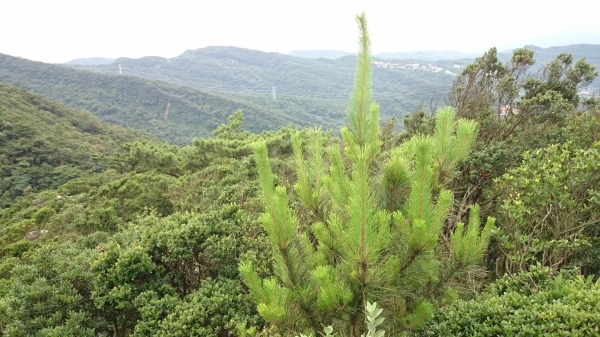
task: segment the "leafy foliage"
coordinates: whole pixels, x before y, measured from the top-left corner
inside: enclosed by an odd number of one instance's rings
[[[246,291],[238,276],[237,263],[239,258],[254,262],[261,274],[270,273],[270,250],[260,233],[256,220],[258,183],[254,160],[248,156],[246,141],[261,140],[269,144],[270,151],[283,159],[291,156],[290,129],[256,135],[241,129],[242,115],[238,113],[231,116],[230,123],[218,128],[213,139],[198,140],[196,145],[180,148],[146,142],[124,144],[120,153],[97,157],[124,172],[118,173],[110,169],[102,173],[72,179],[58,188],[31,195],[18,201],[5,211],[0,219],[2,274],[0,310],[3,332],[23,331],[30,334],[78,335],[74,327],[83,320],[81,333],[93,333],[97,335],[172,335],[174,329],[182,335],[231,335],[239,323],[246,322],[254,326],[263,324],[248,301]],[[57,264],[51,259],[43,259],[50,250],[68,258]],[[40,297],[28,296],[28,292],[45,293],[55,286],[65,290]],[[41,232],[47,233],[31,241],[23,239],[27,231]],[[22,315],[41,319],[23,327]],[[200,150],[206,155],[201,162],[193,158]],[[17,308],[29,306],[36,308],[30,314]],[[72,272],[80,274],[83,279],[71,280]],[[53,270],[53,280],[41,270]],[[189,316],[202,308],[205,315]],[[72,263],[78,263],[85,267],[83,271]],[[46,309],[57,313],[46,314]]]
[[[498,250],[501,255],[497,267],[509,273],[527,270],[529,265],[537,263],[550,267],[555,271],[559,268],[569,265],[578,265],[584,267],[587,273],[597,273],[599,269],[596,260],[597,253],[595,249],[589,249],[596,245],[598,226],[600,219],[600,195],[597,187],[600,180],[599,151],[600,142],[587,149],[575,149],[568,143],[560,146],[555,145],[525,153],[521,165],[510,170],[497,181],[494,188],[503,200],[500,210],[498,241]]]
[[[541,67],[537,74],[530,71],[535,66],[534,52],[526,48],[516,49],[507,63],[501,63],[496,50],[492,48],[473,63],[466,66],[455,82],[448,101],[456,108],[458,116],[468,118],[478,122],[480,128],[478,140],[474,143],[473,152],[463,163],[451,189],[456,199],[461,201],[457,205],[457,215],[449,221],[449,229],[469,215],[470,204],[480,204],[485,215],[496,210],[495,203],[500,202],[493,193],[488,193],[495,179],[500,177],[509,169],[518,165],[525,151],[543,148],[555,143],[562,143],[573,137],[580,137],[566,130],[574,130],[575,125],[585,120],[592,122],[593,101],[588,106],[581,105],[577,90],[591,82],[597,75],[595,68],[582,59],[573,65],[573,57],[562,53],[548,64]],[[413,133],[431,133],[431,122],[420,114],[404,122]],[[591,145],[589,124],[576,132],[588,138],[586,144]]]
[[[600,282],[593,282],[592,277],[585,278],[579,275],[572,276],[560,274],[553,279],[548,268],[533,266],[531,270],[511,277],[506,276],[492,284],[481,296],[469,301],[459,300],[452,304],[439,310],[431,324],[412,336],[593,336],[599,333],[600,312],[597,303],[600,298]]]
[[[22,259],[20,263],[16,263],[9,269],[9,275],[3,275],[4,280],[10,281],[5,286],[3,296],[6,306],[4,333],[10,336],[26,336],[40,333],[45,336],[58,336],[62,334],[72,336],[94,335],[93,331],[104,331],[108,323],[100,317],[90,297],[93,274],[90,269],[90,264],[93,259],[94,251],[86,249],[68,243],[53,247],[49,245],[32,252]],[[9,260],[3,260],[4,265]]]
[[[97,118],[85,111],[68,109],[61,105],[12,86],[0,84],[0,192],[0,207],[4,208],[10,205],[19,197],[47,189],[54,189],[72,179],[106,169],[106,164],[95,160],[96,156],[112,154],[119,149],[118,142],[139,139],[140,135],[128,130],[103,124]]]

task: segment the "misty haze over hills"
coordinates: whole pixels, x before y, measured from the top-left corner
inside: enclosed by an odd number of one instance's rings
[[[170,59],[156,56],[148,56],[137,59],[123,58],[113,59],[100,57],[77,59],[64,63],[69,66],[82,67],[108,66],[117,63],[121,64],[125,67],[132,62],[151,67],[165,65],[172,66],[171,62],[180,63],[185,58],[184,67],[189,66],[190,58],[201,56],[215,55],[227,50],[223,57],[231,60],[229,52],[236,51],[235,57],[248,61],[256,59],[270,72],[276,71],[272,76],[278,77],[282,74],[277,75],[277,67],[271,67],[283,63],[292,62],[292,69],[304,63],[304,67],[296,69],[302,73],[312,72],[312,65],[305,64],[302,59],[319,61],[317,59],[335,61],[355,54],[338,50],[296,50],[287,55],[276,53],[267,53],[259,51],[233,47],[208,47],[195,50],[188,50],[181,55]],[[437,51],[426,51],[387,53],[383,52],[373,56],[375,59],[386,60],[408,60],[419,63],[424,66],[428,64],[445,67],[455,74],[454,64],[458,64],[459,68],[467,63],[471,62],[484,53],[466,53],[448,50],[439,50]],[[523,46],[535,52],[536,64],[532,67],[534,71],[553,60],[560,53],[567,53],[572,55],[575,61],[582,58],[600,70],[600,36],[598,44],[581,44],[547,47],[542,47],[538,45],[525,45]],[[498,47],[498,56],[501,61],[508,62],[512,56],[512,50],[504,50]],[[273,78],[264,79],[264,69],[253,75],[258,79],[265,80],[270,84],[277,80]],[[235,64],[218,66],[227,73],[232,67],[236,68]],[[231,76],[239,86],[241,78],[235,78],[235,74],[231,73]],[[347,62],[342,62],[344,68],[353,67]],[[394,64],[400,68],[402,64]],[[189,71],[185,76],[190,76]]]
[[[430,61],[445,60],[471,59],[480,55],[476,53],[463,53],[455,51],[443,50],[437,51],[426,51],[404,52],[398,52],[392,53],[384,52],[373,55],[373,58],[391,60],[405,59]],[[304,51],[306,50],[294,50],[289,55],[312,59],[322,58],[329,59],[337,59],[346,56],[355,54],[348,52],[333,50],[332,51],[324,50]]]
[[[556,36],[550,36],[533,40],[524,40],[519,45],[533,50],[536,54],[539,64],[539,60],[540,53],[549,54],[549,58],[554,58],[558,53],[563,52],[571,53],[575,59],[586,57],[587,60],[594,59],[594,54],[600,44],[600,34],[592,33],[585,33],[574,36],[571,34],[564,33]],[[418,50],[420,51],[402,52],[383,52],[373,55],[373,58],[387,60],[398,60],[402,59],[428,61],[474,59],[484,53],[471,53],[452,50]],[[334,60],[346,56],[354,55],[356,53],[339,50],[293,50],[287,55],[309,59],[318,59],[320,58]],[[84,66],[107,65],[118,60],[114,58],[96,57],[89,58],[79,58],[64,63],[65,65],[76,66]],[[508,60],[513,50],[521,47],[505,47],[501,46],[497,48],[500,56],[505,54],[502,58]]]
[[[565,30],[550,33],[536,38],[519,40],[514,42],[509,45],[501,45],[497,46],[499,51],[509,51],[514,49],[518,46],[533,45],[543,48],[551,48],[574,45],[600,45],[600,33],[592,29],[581,29]]]
[[[257,105],[278,110],[283,115],[304,121],[310,120],[312,124],[335,127],[342,121],[353,79],[352,70],[355,66],[355,57],[348,56],[333,60],[325,59],[310,59],[275,53],[269,53],[241,48],[220,46],[189,50],[176,57],[170,59],[154,56],[145,57],[137,59],[119,58],[111,65],[81,66],[72,66],[76,68],[117,75],[121,69],[123,75],[143,77],[149,79],[164,81],[201,90],[214,92],[246,102],[252,102]],[[423,102],[429,102],[433,96],[442,99],[446,96],[454,78],[444,71],[456,71],[452,64],[432,66],[425,69],[402,69],[398,61],[374,66],[374,94],[382,108],[384,118],[396,117],[401,118],[406,114],[419,108]]]
[[[463,53],[455,51],[441,50],[439,51],[426,51],[404,52],[398,52],[392,53],[384,52],[373,55],[373,58],[390,60],[393,59],[408,59],[432,61],[443,60],[453,60],[474,58],[479,55],[475,53]],[[329,59],[338,59],[338,58],[350,55],[356,55],[353,53],[336,50],[294,50],[288,55],[312,59],[322,58]]]
[[[295,50],[291,52],[290,51],[289,55],[311,59],[321,58],[330,59],[337,59],[345,56],[352,55],[356,55],[353,53],[344,51],[336,50]]]
[[[556,49],[565,48],[574,45],[600,45],[600,33],[590,29],[578,28],[580,29],[565,30],[549,33],[539,37],[520,40],[512,42],[510,45],[496,45],[499,52],[509,53],[513,50],[525,46],[537,46],[538,49]],[[443,60],[473,59],[483,54],[484,51],[478,52],[467,52],[455,50],[416,50],[418,51],[400,52],[382,52],[373,55],[374,58],[385,59],[408,59],[432,61]],[[293,50],[290,55],[308,58],[319,58],[334,59],[349,55],[353,55],[356,53],[337,50]],[[495,45],[490,42],[490,48]],[[573,55],[576,60],[579,56]]]
[[[97,57],[94,57],[90,58],[83,58],[75,59],[65,63],[63,64],[70,65],[84,65],[82,66],[91,65],[103,65],[112,63],[116,60],[112,58]]]
[[[486,50],[495,46],[499,52],[510,54],[512,50],[525,46],[537,46],[536,54],[543,49],[550,49],[553,53],[557,50],[565,49],[565,52],[570,53],[567,49],[572,49],[572,45],[600,45],[600,33],[591,28],[573,28],[552,32],[548,32],[540,36],[533,38],[515,40],[509,44],[499,44],[489,41],[489,48],[479,51],[468,51],[451,48],[447,49],[419,50],[396,52],[381,52],[372,56],[375,58],[388,60],[391,59],[406,59],[428,61],[469,59],[473,59],[483,54]],[[326,59],[337,59],[346,56],[355,55],[355,51],[329,50],[293,50],[288,55],[311,59],[323,58]],[[114,62],[115,58],[93,57],[89,58],[80,58],[64,63],[68,65],[80,65],[84,66],[97,65],[105,65]],[[573,53],[575,59],[582,57]],[[588,60],[591,55],[587,55]]]

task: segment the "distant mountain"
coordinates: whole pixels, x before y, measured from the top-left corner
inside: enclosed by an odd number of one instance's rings
[[[559,53],[567,53],[572,55],[575,61],[581,58],[586,58],[586,61],[600,69],[600,44],[575,44],[577,45],[557,46],[545,48],[533,45],[527,45],[523,47],[534,51],[534,56],[538,64],[546,64],[552,61]],[[512,56],[512,52],[505,52],[503,53],[499,53],[499,57],[504,60],[508,60]]]
[[[348,52],[336,50],[295,50],[291,52],[290,51],[289,55],[293,56],[306,58],[311,59],[323,58],[328,59],[337,59],[344,56],[355,55],[355,53]]]
[[[63,64],[70,65],[102,65],[109,64],[115,61],[115,59],[109,58],[95,57],[93,58],[83,58],[75,59],[65,63]]]
[[[283,116],[294,117],[309,124],[337,129],[343,123],[354,76],[355,56],[345,56],[334,60],[321,58],[313,59],[232,47],[208,47],[195,50],[189,50],[175,58],[147,57],[138,59],[120,58],[113,65],[86,66],[85,69],[115,74],[119,71],[116,63],[121,65],[123,73],[192,87],[225,95],[266,108],[279,110]],[[417,68],[402,68],[407,62],[375,64],[373,75],[374,95],[381,108],[381,114],[384,119],[394,116],[398,118],[437,98],[441,103],[446,96],[454,78],[450,72],[457,70],[450,64],[435,66],[426,62]]]
[[[497,46],[502,50],[515,48],[515,46],[532,45],[538,46],[544,48],[549,48],[559,46],[566,46],[587,44],[590,45],[600,45],[600,31],[596,27],[577,27],[547,32],[539,36],[515,41],[509,45]]]
[[[119,58],[113,64],[95,65],[50,65],[0,54],[0,82],[11,83],[61,101],[69,106],[87,109],[106,121],[142,130],[160,139],[180,144],[188,143],[194,137],[207,136],[219,125],[225,122],[228,115],[239,109],[245,111],[245,127],[256,132],[288,125],[303,127],[320,125],[326,129],[338,129],[343,123],[353,80],[355,57],[351,55],[333,59],[312,59],[231,47],[209,47],[195,50],[189,50],[175,58],[145,57],[139,59]],[[416,109],[443,104],[455,77],[472,59],[430,61],[374,58],[373,79],[373,92],[384,120],[394,116],[398,119]],[[583,57],[600,70],[600,45],[573,45],[561,47],[543,48],[527,46],[535,51],[538,67],[548,63],[560,52],[572,53],[576,59]],[[499,53],[500,60],[510,60],[510,53]],[[445,52],[446,57],[466,55],[461,53]],[[124,75],[118,75],[120,63]]]
[[[261,106],[196,89],[128,75],[115,75],[74,69],[66,66],[47,64],[0,54],[0,82],[12,84],[57,100],[70,107],[85,109],[100,117],[103,121],[128,127],[146,132],[156,138],[178,144],[189,144],[193,138],[210,136],[212,131],[218,126],[226,122],[229,115],[240,109],[244,111],[246,119],[244,127],[255,132],[272,129],[276,129],[289,124],[301,126],[313,125],[314,121],[299,114],[284,115],[272,105],[268,107]]]
[[[533,45],[526,45],[524,47],[533,51],[536,64],[532,67],[532,71],[538,71],[543,66],[555,59],[558,54],[563,53],[571,54],[573,57],[573,64],[583,57],[587,62],[596,67],[596,71],[600,72],[600,44],[575,44],[577,45],[557,46],[545,48]],[[509,61],[512,56],[512,52],[500,52],[498,55],[499,59],[505,62]],[[600,92],[600,79],[597,78],[591,86],[596,87],[595,92]]]
[[[429,61],[448,60],[471,59],[480,55],[473,53],[463,53],[455,51],[441,50],[439,51],[423,51],[405,52],[387,53],[385,52],[374,55],[375,58],[386,59],[403,59],[420,60]]]
[[[600,34],[587,33],[587,35],[596,37],[587,39],[599,42],[596,44],[568,44],[560,45],[556,44],[550,47],[540,47],[540,45],[545,45],[548,43],[532,44],[527,44],[525,47],[534,51],[539,63],[547,63],[554,59],[560,52],[570,53],[577,59],[584,57],[590,62],[594,63],[600,60]],[[438,61],[474,59],[483,53],[466,53],[449,50],[438,50],[436,51],[395,52],[395,53],[384,52],[373,55],[373,58],[387,60],[404,60],[427,61]],[[295,56],[312,59],[319,58],[336,59],[344,56],[353,55],[353,53],[331,50],[301,51],[296,50],[289,54]],[[501,49],[500,55],[503,59],[508,60],[512,54],[511,49]]]
[[[439,50],[441,51],[424,51],[402,52],[388,53],[390,52],[384,52],[373,55],[374,58],[388,60],[412,60],[429,61],[448,60],[471,59],[480,55],[473,53],[463,53],[455,51]],[[312,59],[320,58],[331,59],[338,59],[338,58],[350,55],[355,55],[355,53],[333,50],[316,50],[312,51],[296,50],[289,53],[289,55],[294,56]]]

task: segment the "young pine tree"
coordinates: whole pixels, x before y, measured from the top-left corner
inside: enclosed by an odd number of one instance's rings
[[[456,121],[452,109],[443,109],[438,113],[435,134],[430,137],[414,137],[393,150],[386,163],[377,163],[382,144],[379,138],[379,107],[372,102],[370,45],[364,13],[356,18],[360,28],[358,63],[348,115],[348,126],[341,130],[344,146],[342,151],[337,145],[324,149],[317,130],[304,151],[299,136],[293,137],[298,180],[295,190],[302,206],[303,217],[291,207],[285,186],[275,186],[265,144],[259,144],[254,149],[265,206],[261,221],[274,248],[274,276],[261,280],[250,263],[241,263],[240,270],[243,278],[257,304],[260,315],[268,322],[278,327],[288,336],[302,333],[316,335],[327,325],[333,325],[336,333],[346,336],[360,336],[366,333],[364,307],[369,302],[378,302],[386,319],[382,326],[389,337],[423,325],[433,312],[432,300],[443,294],[462,272],[471,270],[477,265],[485,250],[494,220],[490,218],[480,232],[478,207],[473,207],[468,227],[460,223],[446,241],[441,239],[443,226],[452,206],[452,194],[443,187],[451,178],[457,164],[468,155],[476,134],[476,123],[463,120]]]

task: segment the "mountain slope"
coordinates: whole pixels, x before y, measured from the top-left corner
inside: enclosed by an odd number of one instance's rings
[[[373,55],[373,58],[389,60],[415,60],[426,61],[453,60],[472,58],[479,56],[474,53],[466,53],[450,50],[437,50],[429,51],[425,50],[423,51],[401,52],[383,52]],[[330,59],[335,59],[350,55],[356,55],[353,53],[336,50],[295,50],[289,53],[289,55],[294,56],[311,59],[321,58]]]
[[[6,207],[19,197],[25,194],[55,188],[69,180],[93,172],[98,172],[106,169],[106,165],[93,159],[95,155],[108,155],[120,149],[118,142],[149,139],[139,133],[103,123],[96,117],[87,111],[66,108],[61,104],[10,85],[0,84],[0,192],[0,208]]]
[[[302,115],[284,115],[276,107],[266,108],[241,100],[199,90],[133,76],[107,74],[74,69],[69,67],[36,62],[0,54],[0,82],[12,84],[57,100],[70,107],[86,109],[107,122],[121,125],[146,132],[156,138],[179,144],[186,144],[196,137],[210,136],[212,131],[219,125],[227,121],[228,116],[239,109],[243,110],[246,118],[245,128],[257,132],[268,129],[276,129],[284,125],[308,126],[312,125],[310,119]]]
[[[328,116],[336,120],[343,119],[348,98],[352,87],[355,62],[355,56],[346,56],[334,60],[326,59],[309,59],[274,53],[269,53],[233,47],[209,47],[196,50],[189,50],[177,57],[168,59],[159,57],[146,57],[138,59],[120,58],[110,65],[90,66],[84,69],[113,73],[118,73],[120,64],[123,73],[190,86],[205,90],[233,95],[262,106],[272,106],[273,87],[275,87],[277,101],[283,114],[289,116],[304,114],[308,117],[326,120]],[[373,75],[374,94],[381,107],[382,117],[387,118],[394,115],[399,117],[418,108],[421,103],[428,103],[433,96],[445,97],[454,78],[444,72],[448,67],[437,73],[410,69],[400,69],[401,63],[396,67],[375,67]],[[320,115],[314,112],[321,111]]]

